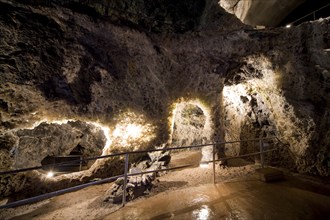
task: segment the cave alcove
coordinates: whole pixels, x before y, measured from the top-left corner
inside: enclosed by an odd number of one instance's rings
[[[213,132],[210,114],[208,108],[201,102],[197,100],[191,101],[183,101],[176,103],[174,109],[173,113],[172,130],[170,145],[174,147],[186,146],[206,144],[211,142],[212,132]],[[212,158],[212,153],[213,151],[212,146],[202,147],[201,154],[201,161],[210,161]],[[196,148],[191,149],[195,150]]]
[[[82,159],[88,157],[88,155],[84,154],[84,149],[86,149],[79,144],[74,148],[73,148],[69,155],[57,156],[48,156],[44,158],[41,162],[42,167],[43,165],[43,170],[50,172],[56,172],[57,174],[58,175],[87,170],[92,166],[95,161],[96,160],[92,161],[88,160],[88,161]],[[94,156],[100,156],[99,154],[95,154]],[[54,164],[59,164],[55,167],[51,165],[56,165]]]

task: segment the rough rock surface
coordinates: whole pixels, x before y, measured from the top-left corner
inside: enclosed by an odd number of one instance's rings
[[[207,136],[212,141],[259,137],[276,134],[286,144],[278,159],[284,158],[298,172],[327,176],[330,141],[328,128],[330,124],[329,101],[329,78],[330,60],[329,19],[306,23],[291,29],[267,29],[260,32],[239,22],[236,18],[208,1],[194,28],[184,33],[171,32],[171,28],[158,33],[124,23],[118,24],[103,18],[96,18],[57,6],[49,7],[20,4],[14,1],[0,0],[0,132],[8,139],[0,144],[2,171],[12,165],[12,143],[18,143],[17,135],[11,135],[19,129],[31,128],[35,123],[68,119],[92,122],[100,122],[107,127],[114,138],[126,137],[131,138],[137,135],[125,136],[115,132],[120,123],[133,123],[139,121],[138,125],[130,126],[134,132],[144,124],[148,125],[142,134],[145,139],[140,142],[134,140],[135,145],[125,149],[128,140],[109,142],[107,152],[152,148],[157,145],[171,142],[172,133],[173,104],[185,100],[199,100],[208,108],[210,121]],[[111,163],[96,163],[88,173],[71,176],[71,184],[87,181],[97,172],[104,176],[121,172],[123,168],[121,159],[113,159]],[[37,146],[30,147],[25,151],[44,152]],[[65,183],[64,176],[49,185],[55,186],[56,182]],[[25,182],[20,180],[12,183],[12,188]],[[68,143],[76,143],[76,136],[72,135]],[[240,154],[240,146],[235,146],[235,153]],[[38,173],[36,181],[44,182]],[[203,119],[198,119],[197,124],[188,116],[198,126]],[[31,158],[31,164],[39,163]]]
[[[200,144],[204,141],[211,138],[207,136],[211,133],[207,130],[209,126],[207,123],[207,118],[205,114],[201,108],[195,105],[191,104],[180,103],[176,108],[174,119],[172,138],[172,145],[177,146],[183,146]]]
[[[234,14],[243,22],[250,25],[257,26],[263,26],[272,27],[276,26],[293,10],[298,6],[306,0],[290,0],[292,1],[275,0],[220,0],[219,3],[227,12]]]
[[[67,156],[78,146],[83,149],[81,152],[81,156],[86,157],[100,156],[106,141],[103,131],[96,127],[79,121],[76,122],[70,121],[68,123],[62,124],[48,124],[44,122],[32,129],[21,129],[0,135],[0,140],[1,146],[0,157],[3,162],[1,168],[4,170],[17,169],[37,166],[41,166],[44,159],[49,156]],[[25,182],[34,177],[28,175],[26,179],[20,173],[18,174],[6,175],[1,177],[0,190],[1,194],[5,196],[21,189]],[[12,186],[18,178],[23,178],[20,183],[20,187]]]
[[[156,177],[159,172],[154,172],[133,176],[128,176],[126,184],[126,201],[132,200],[139,197],[149,193],[153,186],[156,179]],[[148,158],[135,164],[133,164],[129,171],[129,174],[139,173],[144,172],[153,171],[167,168],[171,158],[168,151],[167,152],[155,151],[157,152],[148,153]],[[121,203],[123,198],[124,189],[124,185],[125,179],[122,177],[116,180],[114,185],[107,191],[105,196],[104,201],[108,202],[117,203]]]

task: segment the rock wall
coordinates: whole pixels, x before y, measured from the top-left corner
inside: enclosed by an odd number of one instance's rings
[[[275,0],[266,0],[268,1],[262,0],[220,0],[219,3],[227,12],[234,14],[243,22],[250,25],[257,26],[275,27],[292,11],[306,0],[293,0],[289,1]]]
[[[51,124],[44,122],[32,129],[25,129],[13,130],[0,135],[0,141],[1,147],[0,156],[2,163],[1,168],[5,170],[16,169],[20,169],[30,167],[41,166],[43,160],[49,156],[68,156],[78,145],[84,150],[80,153],[84,158],[99,156],[102,154],[102,150],[106,142],[106,139],[103,132],[100,128],[78,121],[74,122],[69,120],[69,122],[60,124],[57,123]],[[23,188],[24,184],[20,184],[31,180],[35,176],[33,175],[22,176],[20,173],[15,175],[4,175],[1,179],[0,186],[1,194],[5,196]],[[20,178],[20,183],[14,183]]]
[[[231,77],[224,89],[224,93],[226,129],[226,137],[234,138],[251,136],[255,137],[269,135],[276,135],[290,145],[282,159],[300,172],[308,172],[316,175],[320,174],[327,176],[329,172],[329,144],[325,143],[327,132],[324,126],[328,123],[328,110],[329,100],[326,95],[329,88],[326,75],[329,69],[329,55],[326,49],[329,45],[329,20],[321,20],[316,22],[306,23],[282,33],[271,41],[269,45],[263,45],[271,49],[259,56],[248,57],[247,62],[250,71],[257,79],[247,78],[246,69],[242,68]],[[231,154],[239,154],[240,146],[236,146]],[[244,79],[245,82],[238,83],[236,79]],[[246,127],[248,131],[243,132]],[[324,27],[324,31],[319,31]],[[290,40],[291,44],[286,43]]]
[[[27,6],[16,2],[0,0],[0,15],[0,111],[1,121],[0,130],[3,135],[22,132],[36,123],[68,119],[78,120],[82,122],[99,122],[105,129],[104,134],[108,139],[102,153],[151,148],[164,144],[169,144],[172,134],[173,105],[180,100],[200,100],[209,110],[210,127],[207,134],[211,141],[218,141],[251,137],[259,137],[276,134],[287,144],[277,159],[300,172],[328,176],[329,141],[327,128],[329,124],[328,95],[329,49],[329,19],[304,24],[292,29],[270,29],[259,31],[243,24],[215,4],[206,4],[193,31],[178,33],[167,30],[154,32],[130,25],[114,23],[106,19],[91,17],[60,7]],[[52,182],[53,189],[70,182],[71,184],[89,180],[94,177],[120,173],[122,162],[117,158],[110,163],[97,163],[86,173],[58,179]],[[12,135],[0,144],[3,162],[2,171],[13,166],[11,152],[15,152],[16,136]],[[30,144],[26,151],[40,152],[49,151]],[[227,154],[239,154],[242,146],[234,146]],[[14,193],[23,187],[17,181],[12,183]],[[36,182],[43,184],[43,178],[38,174],[30,185]],[[119,135],[129,129],[136,133],[129,135]],[[76,136],[72,135],[68,143],[75,143]],[[137,128],[140,139],[135,139]],[[44,190],[52,189],[48,185]]]

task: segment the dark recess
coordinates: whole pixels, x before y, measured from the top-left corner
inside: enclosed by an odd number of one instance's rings
[[[293,22],[320,8],[329,4],[330,4],[330,0],[307,0],[299,6],[293,11],[285,18],[283,19],[279,25],[280,26],[284,26]],[[315,13],[315,19],[324,18],[330,16],[330,5],[325,8]],[[305,18],[302,19],[293,24],[298,25],[304,22],[308,21],[312,21],[314,20],[313,13]]]

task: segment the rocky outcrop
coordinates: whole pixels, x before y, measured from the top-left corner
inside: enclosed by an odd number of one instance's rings
[[[271,46],[272,50],[259,58],[253,57],[247,61],[251,65],[252,74],[247,74],[242,71],[237,71],[239,78],[245,78],[245,82],[237,83],[233,82],[224,88],[224,95],[227,138],[233,138],[275,134],[290,145],[286,155],[290,155],[291,162],[287,162],[300,172],[306,172],[328,176],[329,169],[327,164],[329,144],[314,144],[319,138],[327,133],[322,124],[328,120],[327,112],[329,100],[326,95],[328,88],[327,80],[320,76],[327,73],[329,67],[328,63],[329,57],[325,49],[329,47],[328,40],[329,19],[311,23],[306,23],[297,28],[288,31],[278,36]],[[256,79],[249,79],[247,75],[255,74],[257,72],[263,76]],[[320,33],[320,26],[326,27],[327,31]],[[286,44],[287,39],[293,39],[291,46]],[[311,35],[305,36],[308,31]]]
[[[56,154],[61,147],[53,141],[64,138],[67,148],[60,150],[68,153],[81,139],[81,131],[73,124],[62,126],[71,131],[47,141],[39,136],[38,129],[46,125],[33,126],[44,121],[51,122],[70,119],[83,122],[101,123],[106,129],[104,135],[109,137],[102,152],[107,153],[150,148],[163,144],[171,145],[174,106],[178,103],[198,100],[207,108],[208,116],[204,119],[197,108],[181,122],[197,129],[193,133],[213,141],[220,141],[251,137],[259,137],[277,134],[286,144],[278,159],[283,158],[300,172],[328,176],[329,141],[327,128],[329,124],[328,72],[329,68],[329,18],[308,23],[289,29],[268,29],[259,31],[240,23],[236,18],[215,5],[207,3],[193,30],[182,33],[159,29],[160,33],[123,23],[119,25],[103,18],[94,17],[57,6],[48,7],[20,4],[16,2],[0,0],[0,114],[1,118],[0,131],[6,138],[1,144],[3,171],[13,164],[12,158],[20,155],[15,146],[20,140],[16,134],[30,133],[40,143],[49,143],[56,149],[31,145],[26,138],[24,152],[40,152],[30,161],[26,158],[25,163],[31,165],[39,163],[47,153]],[[116,158],[108,162],[96,162],[86,174],[69,176],[72,183],[88,181],[95,175],[104,176],[121,173],[124,163]],[[232,147],[228,154],[240,154],[241,146]],[[53,137],[62,127],[49,125]],[[192,133],[182,133],[173,135],[182,139],[195,139],[186,136]],[[49,185],[65,185],[64,177]],[[44,180],[39,173],[29,184]],[[97,142],[100,136],[96,135],[92,142]],[[20,185],[16,181],[12,186]],[[34,127],[32,131],[25,130]]]
[[[227,12],[234,14],[243,22],[250,25],[255,26],[259,26],[274,27],[278,25],[287,15],[306,0],[294,0],[290,1],[270,0],[265,1],[263,0],[220,0],[219,3]]]
[[[79,146],[80,150],[80,156],[85,158],[90,157],[100,156],[106,141],[103,131],[99,128],[81,121],[71,121],[61,124],[49,124],[44,122],[32,129],[22,129],[8,132],[0,136],[1,149],[0,154],[1,161],[5,162],[1,166],[2,170],[18,169],[23,168],[46,165],[42,163],[49,156],[69,156],[73,150]],[[25,177],[20,173],[18,174],[6,175],[1,178],[0,190],[1,194],[5,196],[21,189],[26,181],[28,181],[36,175],[28,175]],[[16,180],[24,178],[18,186],[17,185]],[[55,166],[52,171],[59,169]],[[52,159],[50,163],[54,163]]]
[[[144,195],[148,194],[152,188],[154,184],[153,183],[156,179],[159,172],[151,172],[149,173],[136,175],[134,176],[128,176],[126,184],[126,201],[129,201]],[[158,152],[148,153],[148,158],[135,164],[133,164],[129,171],[129,175],[130,174],[145,172],[166,169],[170,161],[171,157],[168,152],[163,153],[160,151],[156,151]],[[114,184],[106,193],[104,200],[105,202],[120,203],[122,202],[124,191],[124,181],[126,180],[122,177],[116,180]]]

